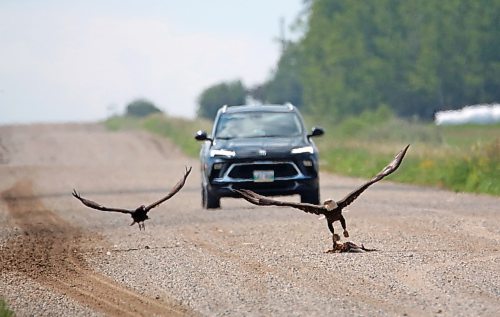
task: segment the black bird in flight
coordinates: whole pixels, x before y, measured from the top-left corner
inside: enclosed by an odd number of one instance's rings
[[[332,199],[328,199],[324,201],[323,205],[317,205],[305,203],[286,202],[276,200],[257,194],[252,191],[244,189],[236,190],[242,197],[251,203],[257,205],[263,205],[286,206],[296,208],[311,214],[324,215],[327,221],[328,228],[332,234],[333,246],[333,250],[338,249],[334,231],[333,224],[336,221],[340,221],[343,231],[344,237],[349,237],[349,234],[346,228],[346,222],[342,214],[342,210],[350,204],[371,185],[381,180],[398,169],[410,145],[408,145],[401,150],[389,164],[370,180],[353,191],[340,200],[336,201]]]
[[[133,220],[131,226],[138,222],[139,230],[145,229],[144,222],[145,220],[150,219],[147,214],[151,209],[156,207],[162,203],[169,199],[177,193],[184,185],[187,178],[191,171],[192,167],[186,168],[183,178],[170,190],[170,191],[167,195],[155,202],[147,206],[143,205],[140,206],[134,210],[125,209],[117,208],[109,208],[101,205],[93,201],[84,198],[80,196],[78,192],[74,188],[72,195],[79,200],[88,207],[102,211],[119,212],[127,214],[130,214]]]

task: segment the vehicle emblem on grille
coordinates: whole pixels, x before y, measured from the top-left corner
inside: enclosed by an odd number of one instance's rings
[[[258,154],[262,156],[266,156],[267,154],[266,150],[262,149],[259,149],[258,152]]]

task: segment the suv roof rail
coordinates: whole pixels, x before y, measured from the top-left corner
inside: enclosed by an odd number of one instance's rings
[[[288,110],[293,110],[294,109],[294,105],[292,103],[288,102],[287,101],[284,105],[288,107],[290,109]]]
[[[228,105],[226,104],[221,107],[221,111],[222,113],[226,112],[226,111],[228,107]]]

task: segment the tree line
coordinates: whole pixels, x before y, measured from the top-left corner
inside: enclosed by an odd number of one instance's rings
[[[263,103],[278,103],[291,102],[310,115],[322,116],[326,114],[337,119],[359,114],[366,110],[382,107],[388,107],[399,116],[431,119],[436,110],[455,109],[472,104],[498,102],[500,98],[500,0],[426,0],[412,1],[392,0],[360,1],[338,0],[304,0],[305,15],[298,18],[296,25],[302,25],[302,37],[294,42],[287,41],[280,58],[269,80],[253,87],[243,87],[240,81],[215,84],[200,94],[197,112],[199,116],[212,119],[217,108],[224,104],[233,105],[249,96]],[[220,87],[233,87],[230,93]]]

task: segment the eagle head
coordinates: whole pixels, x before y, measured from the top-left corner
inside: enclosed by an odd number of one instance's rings
[[[323,204],[328,211],[331,211],[337,208],[338,206],[336,202],[332,199],[326,199]]]

